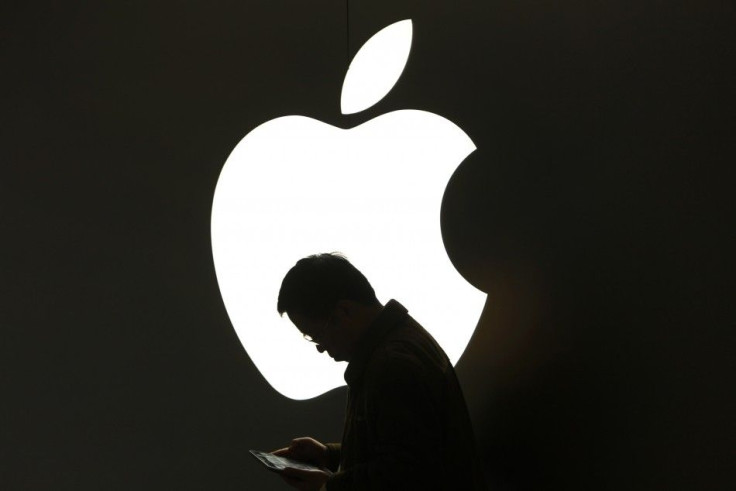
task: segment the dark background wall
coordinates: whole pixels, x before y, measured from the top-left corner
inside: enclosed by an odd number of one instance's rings
[[[220,299],[210,253],[209,213],[218,172],[237,141],[262,121],[288,114],[302,114],[347,128],[387,111],[404,108],[429,109],[461,125],[480,148],[457,171],[446,192],[442,220],[448,252],[461,273],[490,295],[478,330],[457,368],[470,407],[489,482],[501,489],[726,489],[733,478],[733,340],[733,209],[731,167],[734,161],[734,7],[726,2],[352,1],[348,50],[345,2],[264,0],[257,2],[4,2],[0,8],[1,109],[0,154],[0,356],[0,485],[1,489],[285,489],[279,478],[263,470],[246,454],[249,448],[271,449],[305,433],[326,440],[339,439],[345,393],[341,388],[311,402],[293,402],[275,394],[257,372],[237,340]],[[407,69],[392,92],[374,108],[349,118],[339,115],[339,94],[349,56],[378,29],[403,18],[414,19],[414,45]]]

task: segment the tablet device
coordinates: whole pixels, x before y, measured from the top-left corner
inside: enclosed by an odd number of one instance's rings
[[[320,470],[319,467],[286,457],[277,456],[267,452],[256,450],[250,450],[251,454],[270,470],[277,472],[280,472],[287,467],[306,470]]]

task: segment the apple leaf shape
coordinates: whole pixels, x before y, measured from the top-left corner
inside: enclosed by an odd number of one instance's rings
[[[374,35],[362,46],[353,59],[347,71],[343,84],[341,96],[341,113],[346,114],[353,114],[364,110],[374,105],[389,93],[400,77],[407,62],[411,47],[412,39],[412,19],[406,19],[387,26]]]

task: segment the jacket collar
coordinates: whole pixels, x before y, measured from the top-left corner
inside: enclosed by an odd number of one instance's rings
[[[355,352],[345,371],[344,376],[346,383],[350,386],[360,379],[372,354],[390,331],[391,331],[407,317],[408,313],[407,309],[397,301],[392,299],[386,303],[384,307],[359,340],[357,344]]]

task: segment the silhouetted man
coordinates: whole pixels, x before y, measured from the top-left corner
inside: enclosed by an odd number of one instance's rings
[[[381,305],[366,277],[343,257],[336,254],[318,254],[300,260],[284,277],[279,295],[277,309],[282,316],[285,312],[308,341],[314,342],[319,353],[327,352],[334,360],[350,362],[344,374],[348,387],[348,403],[342,442],[323,444],[309,437],[294,439],[289,446],[273,453],[312,463],[324,469],[318,472],[287,468],[281,476],[294,487],[303,490],[477,490],[483,488],[473,435],[465,403],[452,365],[439,345],[408,313],[395,299]]]

